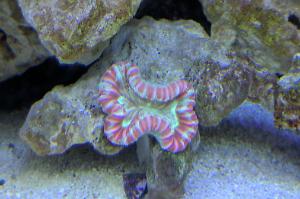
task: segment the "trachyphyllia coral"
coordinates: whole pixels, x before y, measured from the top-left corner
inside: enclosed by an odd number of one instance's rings
[[[184,150],[188,144],[196,134],[198,130],[198,119],[193,109],[195,104],[195,94],[194,90],[190,84],[183,80],[178,80],[166,85],[153,84],[142,79],[140,72],[138,67],[129,63],[124,62],[112,65],[104,74],[99,85],[99,101],[103,110],[107,115],[104,122],[104,132],[109,141],[114,144],[119,145],[126,146],[138,140],[143,134],[150,134],[154,136],[160,144],[163,149],[175,153]]]

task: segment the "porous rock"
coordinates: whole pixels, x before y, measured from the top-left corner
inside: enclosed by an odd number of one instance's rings
[[[282,76],[278,82],[278,88],[276,93],[275,94],[276,96],[274,117],[276,126],[280,128],[285,128],[295,130],[300,136],[300,72],[296,73],[292,73]]]
[[[23,72],[30,67],[39,64],[45,60],[50,54],[43,46],[39,40],[38,36],[34,29],[26,22],[22,15],[20,8],[19,8],[16,0],[2,0],[0,3],[0,82],[14,75],[19,74]]]
[[[214,1],[208,0],[199,0],[202,4],[206,15],[212,24],[211,28],[212,38],[222,43],[232,49],[242,56],[246,57],[253,62],[258,70],[278,73],[286,73],[291,69],[293,56],[300,51],[300,36],[299,25],[296,21],[299,23],[300,11],[300,1],[285,1],[271,0],[267,1],[257,0],[250,1],[240,0],[226,0],[228,1],[218,0]]]
[[[102,130],[103,126],[103,118],[104,116],[97,102],[98,93],[97,88],[98,81],[100,81],[101,72],[90,72],[75,84],[66,87],[60,86],[55,87],[52,91],[45,95],[43,99],[35,103],[31,108],[24,124],[20,130],[20,135],[31,147],[36,154],[43,155],[60,154],[64,152],[72,146],[78,144],[90,143],[95,149],[97,151],[103,154],[109,155],[118,153],[122,148],[120,147],[112,146],[107,140],[102,138],[103,134]]]
[[[292,68],[288,73],[281,76],[277,83],[275,87],[274,96],[275,101],[274,102],[274,115],[275,123],[276,127],[280,128],[291,129],[300,135],[300,53],[298,53],[293,57]]]
[[[79,62],[85,64],[89,64],[99,57],[103,50],[107,45],[109,40],[119,29],[126,22],[134,15],[139,5],[140,0],[103,0],[81,1],[59,0],[19,0],[19,4],[22,9],[23,14],[26,19],[37,31],[44,45],[63,62],[70,63]]]

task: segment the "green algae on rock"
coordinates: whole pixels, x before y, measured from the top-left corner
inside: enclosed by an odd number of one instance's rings
[[[297,11],[297,6],[300,7],[300,3],[290,1],[283,4],[275,0],[265,1],[260,0],[248,1],[238,0],[218,1],[200,0],[204,6],[205,12],[212,23],[212,38],[224,43],[241,55],[249,58],[256,64],[257,70],[264,70],[270,72],[278,72],[283,73],[289,71],[292,63],[292,59],[295,54],[300,51],[300,33],[296,26],[288,21],[287,10],[293,10],[295,15],[300,15],[300,10]]]
[[[14,75],[19,74],[23,72],[30,67],[39,64],[45,60],[51,54],[43,46],[39,40],[38,36],[34,29],[27,23],[23,17],[20,9],[17,4],[16,0],[1,0],[0,3],[0,81],[4,80]]]
[[[19,4],[26,19],[37,31],[41,40],[46,47],[63,62],[70,63],[79,62],[85,64],[89,64],[99,57],[105,47],[107,47],[108,41],[119,29],[123,25],[134,15],[139,5],[140,0],[94,0],[90,1],[50,0],[19,0]]]

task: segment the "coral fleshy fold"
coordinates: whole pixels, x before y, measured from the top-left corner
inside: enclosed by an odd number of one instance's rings
[[[101,79],[99,86],[99,101],[103,110],[107,115],[104,124],[104,132],[109,141],[114,144],[126,146],[137,141],[143,134],[151,134],[157,139],[163,149],[175,153],[184,150],[188,144],[196,134],[198,130],[198,120],[194,111],[195,99],[195,94],[194,90],[190,84],[183,80],[178,80],[165,85],[160,85],[148,82],[142,79],[138,66],[126,62],[123,62],[113,65],[107,70]]]

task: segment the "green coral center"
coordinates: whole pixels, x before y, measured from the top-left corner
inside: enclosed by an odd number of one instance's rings
[[[177,102],[173,102],[171,105],[171,110],[170,108],[171,112],[171,121],[172,119],[171,125],[171,129],[174,130],[179,124],[179,123],[176,112],[176,108],[178,104]]]
[[[124,104],[124,99],[126,99],[122,96],[120,96],[117,101],[118,101],[119,104]]]
[[[122,122],[122,127],[125,128],[129,126],[134,118],[138,113],[140,117],[143,117],[147,115],[157,116],[158,117],[163,118],[169,122],[172,131],[179,125],[179,121],[176,112],[176,108],[179,102],[175,101],[174,101],[168,105],[167,105],[163,107],[156,106],[150,102],[138,105],[139,106],[130,106],[130,102],[126,100],[126,98],[122,96],[121,95],[118,99],[118,103],[126,107],[126,110],[128,110],[128,115],[127,115]]]

